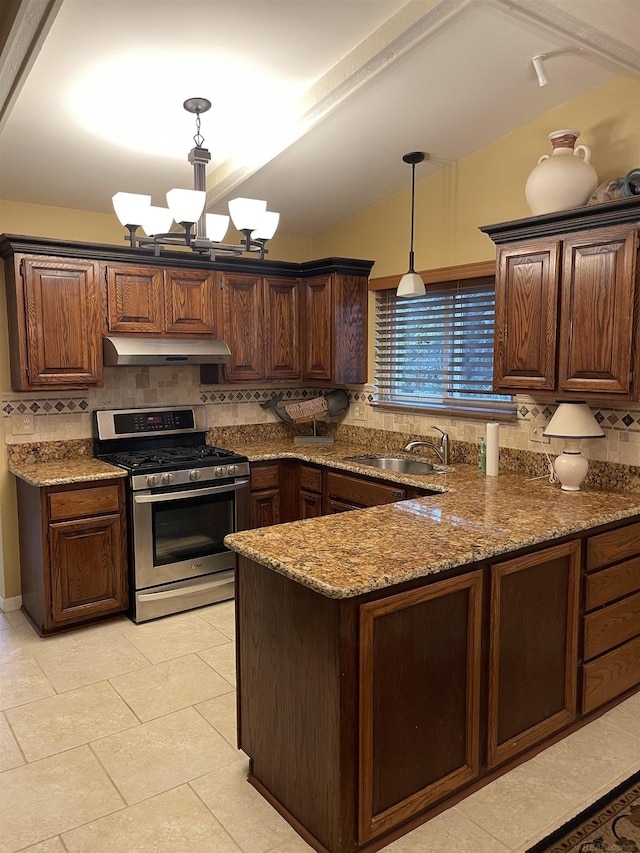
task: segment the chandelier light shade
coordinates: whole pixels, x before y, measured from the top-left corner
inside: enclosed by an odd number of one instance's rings
[[[212,261],[219,255],[241,255],[245,253],[256,253],[262,259],[267,252],[264,244],[275,235],[279,220],[279,214],[267,210],[267,201],[241,198],[229,201],[229,210],[235,226],[244,239],[237,245],[223,243],[229,224],[229,216],[205,213],[206,197],[206,166],[211,158],[209,151],[203,147],[204,139],[200,132],[200,115],[211,108],[211,102],[203,98],[190,98],[183,103],[184,109],[196,116],[195,147],[189,152],[188,159],[193,167],[193,189],[173,188],[166,193],[168,208],[152,206],[150,195],[117,192],[112,199],[116,216],[129,233],[124,237],[134,249],[153,250],[157,257],[161,248],[188,247],[196,252],[209,255]],[[183,232],[170,230],[174,221],[183,228]],[[146,236],[137,235],[138,228],[142,228]]]
[[[403,155],[403,162],[411,164],[412,169],[411,192],[411,226],[410,237],[409,270],[400,280],[396,293],[397,297],[403,297],[407,298],[425,295],[426,291],[424,283],[419,275],[415,272],[414,265],[414,230],[415,208],[415,167],[417,163],[423,162],[428,155],[423,152],[411,152]]]
[[[268,240],[272,238],[276,231],[279,223],[280,214],[276,212],[265,210],[261,218],[259,226],[251,232],[251,239],[256,240]]]
[[[604,438],[604,433],[585,402],[575,402],[561,402],[543,433],[545,437],[563,439],[563,452],[555,459],[554,468],[561,483],[561,489],[568,491],[578,491],[588,471],[588,459],[581,454],[580,441],[584,439]]]

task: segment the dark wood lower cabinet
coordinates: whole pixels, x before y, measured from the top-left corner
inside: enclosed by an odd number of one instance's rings
[[[451,576],[347,599],[331,599],[243,557],[239,557],[236,592],[238,684],[238,745],[250,758],[249,780],[317,852],[326,853],[372,853],[578,726],[587,718],[609,707],[640,684],[640,633],[628,639],[636,604],[635,571],[640,542],[632,534],[639,528],[622,523],[601,534],[545,546],[506,560],[477,563]],[[599,641],[595,650],[585,643],[596,621],[580,611],[581,582],[595,576],[609,562],[617,567],[607,586],[617,598],[596,609]],[[597,550],[604,552],[581,577],[581,556]],[[621,619],[619,600],[623,601],[625,618]]]
[[[123,479],[39,488],[19,479],[17,483],[21,564],[22,608],[38,632],[42,635],[101,617],[126,611],[128,603],[126,527]]]
[[[359,672],[360,698],[359,727],[360,737],[358,842],[365,842],[417,814],[436,801],[477,778],[479,767],[481,616],[482,606],[482,571],[474,572],[362,605],[359,611],[360,641]]]
[[[491,567],[490,637],[487,758],[489,767],[496,766],[548,737],[575,720],[577,705],[577,667],[579,610],[580,542],[574,541],[538,551],[532,554],[496,564]]]

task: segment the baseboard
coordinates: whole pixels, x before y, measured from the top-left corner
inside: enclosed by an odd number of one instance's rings
[[[20,609],[22,604],[22,596],[17,596],[6,598],[0,596],[0,612],[8,612],[15,611]]]

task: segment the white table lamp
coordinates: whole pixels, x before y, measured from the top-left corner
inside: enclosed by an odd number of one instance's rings
[[[604,438],[604,433],[585,402],[561,402],[543,433],[545,437],[564,439],[563,451],[555,460],[554,467],[561,484],[561,489],[569,491],[578,491],[588,471],[588,459],[581,454],[580,441],[584,439]]]

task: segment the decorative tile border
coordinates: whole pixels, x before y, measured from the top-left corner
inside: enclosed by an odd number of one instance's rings
[[[280,397],[286,402],[292,402],[309,399],[323,395],[329,388],[275,388],[271,387],[249,388],[224,388],[220,387],[213,390],[199,393],[201,402],[210,404],[221,403],[262,403]],[[349,389],[345,389],[351,402],[357,401],[356,394]]]
[[[30,412],[36,415],[76,414],[86,412],[89,408],[89,400],[85,397],[71,397],[53,398],[31,397],[15,397],[3,397],[1,401],[3,417],[10,417],[14,414],[22,414]]]
[[[596,421],[605,429],[627,430],[640,432],[640,411],[630,407],[612,409],[601,406],[592,410]],[[548,405],[544,403],[536,404],[530,401],[522,404],[518,407],[518,419],[525,421],[540,419],[549,420],[557,407],[556,405]]]

